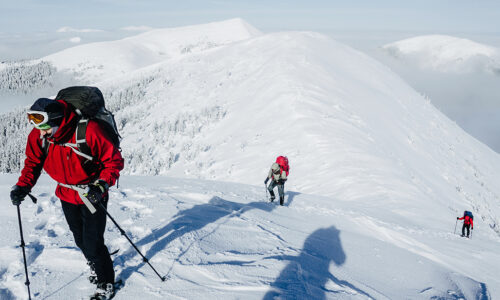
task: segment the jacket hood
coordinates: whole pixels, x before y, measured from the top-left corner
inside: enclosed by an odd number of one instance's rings
[[[76,129],[78,122],[79,118],[70,105],[65,102],[61,100],[54,100],[61,104],[64,108],[63,110],[64,114],[63,118],[59,127],[55,134],[49,139],[54,143],[59,144],[69,142],[73,135]]]

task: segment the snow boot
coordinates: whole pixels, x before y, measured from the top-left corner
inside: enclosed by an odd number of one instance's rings
[[[275,195],[273,191],[270,191],[271,199],[270,197],[270,202],[273,202],[275,199]]]
[[[284,196],[280,196],[280,205],[283,206],[284,204]]]
[[[94,266],[90,261],[87,261],[87,265],[89,266],[90,270],[90,275],[88,276],[88,280],[93,284],[97,284],[98,282],[97,274],[96,274]]]
[[[91,296],[90,300],[108,300],[113,298],[115,294],[115,290],[114,285],[113,283],[106,283],[102,282],[97,284],[96,292],[95,292],[93,296]]]

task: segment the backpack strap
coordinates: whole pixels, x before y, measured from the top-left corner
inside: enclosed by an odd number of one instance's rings
[[[41,137],[42,143],[42,149],[44,156],[47,156],[48,155],[48,151],[50,142],[48,141],[46,137]]]
[[[92,155],[91,150],[86,141],[86,133],[87,125],[89,120],[82,118],[79,122],[76,128],[75,135],[75,143],[67,143],[57,144],[57,145],[71,148],[76,154],[88,160],[84,163],[95,160]],[[42,140],[42,147],[45,157],[48,153],[49,145],[54,143],[44,137]]]
[[[79,144],[73,143],[64,143],[62,144],[57,144],[58,146],[62,146],[71,148],[75,153],[76,154],[83,157],[89,161],[93,161],[94,158],[91,156],[86,154],[79,150],[78,145]],[[45,142],[47,146],[43,148],[44,150],[45,155],[49,154],[48,153],[48,150],[49,144],[54,144],[53,142],[46,140]]]
[[[94,159],[92,156],[91,150],[87,143],[86,138],[86,131],[89,119],[85,118],[81,118],[76,128],[75,138],[76,144],[76,146],[78,150],[74,149],[75,153],[87,159],[88,160],[93,161]]]

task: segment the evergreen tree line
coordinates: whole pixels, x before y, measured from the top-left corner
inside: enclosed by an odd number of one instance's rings
[[[201,107],[197,110],[182,111],[178,112],[169,111],[168,107],[164,107],[163,99],[147,92],[149,84],[153,81],[155,77],[148,77],[138,82],[130,82],[128,86],[109,87],[103,91],[106,102],[106,107],[114,113],[120,133],[124,139],[122,143],[123,155],[127,166],[124,173],[133,174],[152,175],[165,174],[179,159],[192,164],[195,169],[204,167],[203,162],[197,161],[199,154],[210,150],[211,145],[194,142],[198,136],[201,136],[203,130],[207,130],[215,123],[224,118],[226,112],[223,107],[216,105],[208,107]],[[27,121],[25,108],[16,110],[3,114],[0,124],[0,173],[18,173],[22,167],[27,137],[32,127]],[[171,81],[160,82],[167,88]],[[156,111],[162,112],[162,114],[151,118]]]
[[[6,91],[12,93],[22,93],[26,94],[31,92],[32,90],[44,87],[52,87],[53,83],[53,77],[56,72],[56,68],[52,66],[49,62],[41,61],[36,63],[32,61],[20,61],[18,62],[3,62],[0,71],[0,91]]]
[[[19,108],[13,111],[1,115],[0,130],[0,172],[5,173],[19,172],[23,163],[27,137],[32,127],[28,122],[24,109]]]

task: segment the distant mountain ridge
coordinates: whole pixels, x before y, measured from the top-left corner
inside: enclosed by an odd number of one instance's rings
[[[232,19],[226,21],[175,28],[156,29],[134,36],[115,41],[85,44],[70,48],[42,58],[41,60],[49,62],[60,71],[75,74],[76,79],[87,84],[100,82],[163,61],[191,53],[196,53],[260,35],[259,31],[241,19]]]
[[[0,64],[0,92],[16,94],[17,93],[33,94],[50,92],[55,94],[58,88],[65,85],[95,84],[159,62],[191,53],[196,53],[260,35],[259,31],[241,19],[236,18],[227,21],[198,25],[194,25],[177,28],[156,29],[134,36],[114,41],[90,43],[72,47],[38,59],[14,62],[5,62]]]
[[[416,65],[423,69],[428,69],[436,71],[466,73],[474,71],[491,72],[500,75],[500,49],[479,43],[466,39],[443,35],[427,35],[410,38],[385,45],[383,49],[396,58],[403,60]]]

